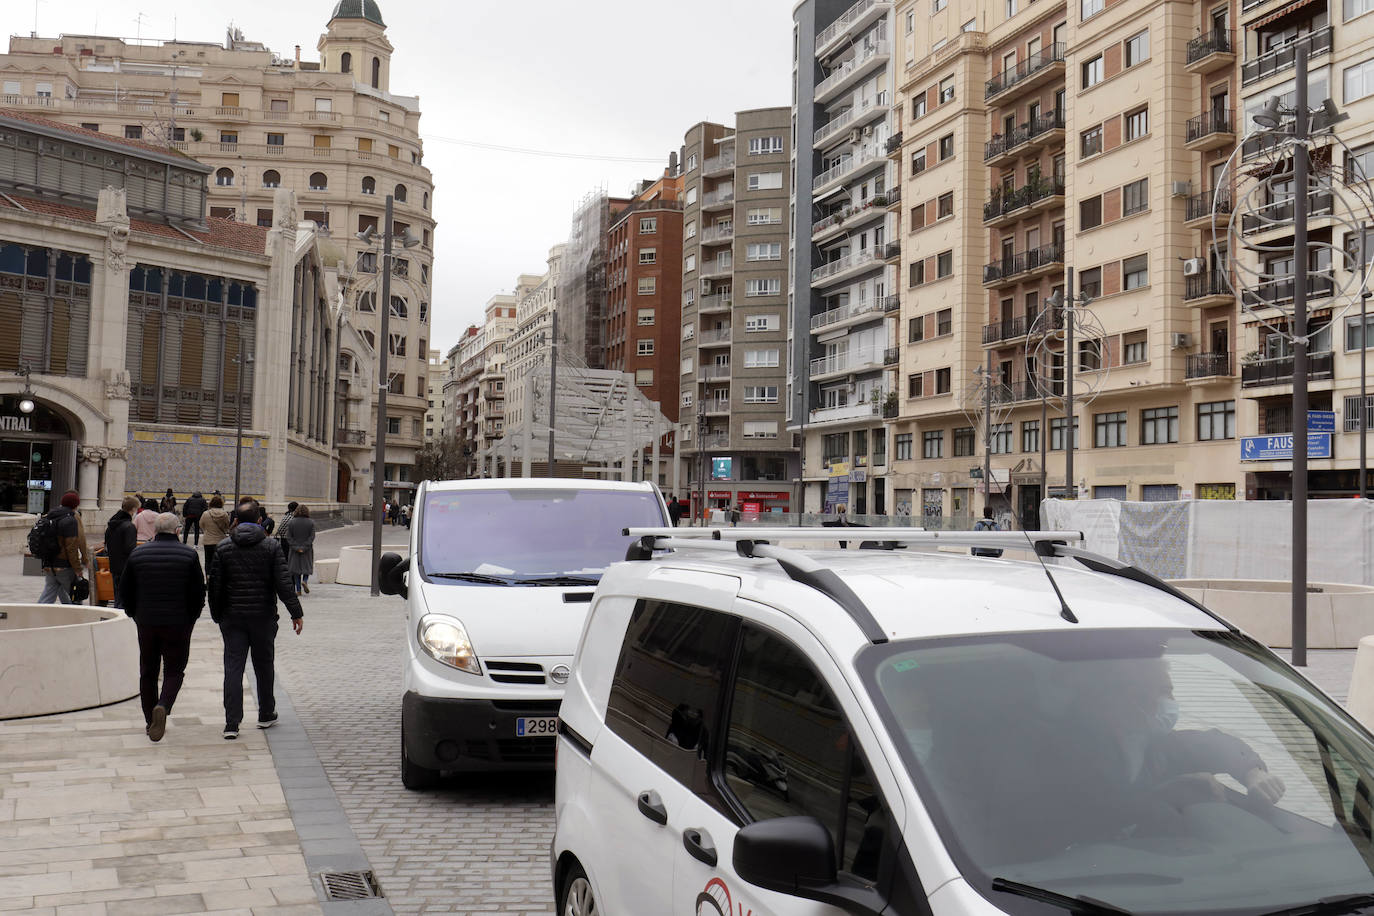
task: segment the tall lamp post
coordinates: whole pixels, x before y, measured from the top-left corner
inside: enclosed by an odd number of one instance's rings
[[[700,490],[700,498],[697,508],[697,520],[700,525],[705,526],[707,498],[707,471],[708,461],[706,453],[706,437],[709,431],[710,425],[709,417],[703,411],[704,405],[699,401],[698,408],[697,426],[698,432],[698,456],[699,468],[698,483]]]
[[[1074,460],[1076,443],[1074,405],[1074,371],[1076,359],[1074,330],[1079,320],[1074,308],[1086,308],[1094,297],[1087,294],[1074,295],[1074,270],[1070,266],[1066,271],[1066,282],[1065,291],[1055,290],[1046,301],[1047,311],[1052,315],[1057,312],[1061,314],[1065,336],[1063,356],[1065,377],[1063,394],[1066,423],[1065,440],[1065,496],[1070,499],[1077,499],[1077,489],[1074,477]]]
[[[380,333],[377,343],[378,361],[377,388],[377,405],[373,481],[373,518],[371,571],[371,596],[380,596],[379,569],[381,551],[385,478],[385,448],[388,429],[387,396],[389,385],[388,357],[389,353],[390,280],[392,269],[392,240],[399,240],[405,248],[413,247],[420,241],[410,235],[408,230],[399,236],[395,235],[393,221],[393,195],[387,195],[385,199],[384,230],[380,233],[382,241],[382,259],[379,268],[382,274]],[[356,236],[369,247],[378,233],[370,226]]]
[[[237,366],[235,407],[236,423],[234,505],[237,510],[241,495],[242,442],[243,428],[243,405],[242,401],[243,385],[243,375],[247,372],[251,372],[254,364],[254,356],[243,354],[243,339],[239,339],[239,352],[231,361]]]

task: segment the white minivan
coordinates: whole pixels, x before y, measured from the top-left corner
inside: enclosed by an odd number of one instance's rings
[[[631,540],[620,533],[625,527],[668,525],[665,503],[653,483],[546,478],[511,478],[422,483],[416,494],[408,561],[392,553],[381,558],[381,591],[406,598],[408,649],[403,682],[401,767],[403,784],[412,790],[435,785],[441,773],[551,768],[554,760],[557,712],[594,589],[607,565],[624,558]]]

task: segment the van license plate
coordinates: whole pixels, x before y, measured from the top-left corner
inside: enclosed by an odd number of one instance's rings
[[[557,717],[521,717],[516,719],[516,737],[552,737],[557,735]]]

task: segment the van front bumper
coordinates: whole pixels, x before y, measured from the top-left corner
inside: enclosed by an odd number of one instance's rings
[[[408,690],[403,697],[403,729],[406,752],[412,763],[428,769],[455,772],[549,770],[553,768],[557,738],[553,736],[516,737],[517,718],[557,716],[560,703],[558,699],[533,701],[427,697]]]

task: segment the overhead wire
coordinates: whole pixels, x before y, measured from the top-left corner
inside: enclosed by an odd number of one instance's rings
[[[504,145],[439,135],[426,134],[426,139],[482,150],[515,154],[574,160],[637,163],[661,163],[664,157],[633,157],[570,152],[554,150],[544,150]]]

